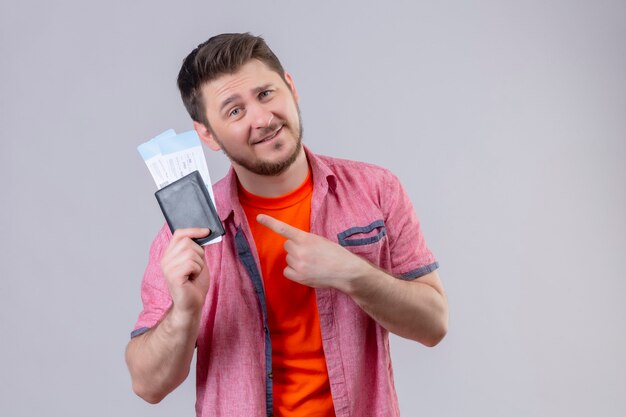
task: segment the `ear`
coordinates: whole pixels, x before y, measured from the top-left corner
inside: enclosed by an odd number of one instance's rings
[[[221,146],[219,144],[215,139],[213,134],[210,129],[207,128],[204,124],[194,121],[193,124],[194,128],[197,133],[199,137],[208,147],[214,151],[218,151],[221,150]]]
[[[287,83],[294,97],[295,101],[299,104],[299,97],[292,77],[289,72],[285,72],[284,76]]]

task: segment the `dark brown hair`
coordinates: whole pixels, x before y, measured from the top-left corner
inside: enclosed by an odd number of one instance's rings
[[[204,108],[201,89],[204,84],[226,74],[232,74],[236,72],[244,65],[252,59],[256,59],[264,63],[272,70],[276,72],[285,80],[283,68],[279,60],[261,37],[254,36],[249,33],[233,33],[214,36],[194,49],[184,60],[178,76],[177,82],[183,102],[192,119],[209,127]]]

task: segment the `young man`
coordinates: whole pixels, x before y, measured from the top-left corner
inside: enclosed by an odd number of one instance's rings
[[[208,235],[208,229],[179,229],[172,235],[165,225],[151,246],[150,259],[142,284],[143,308],[125,354],[136,394],[153,404],[160,401],[187,377],[195,348],[197,352],[197,416],[399,416],[399,409],[393,383],[388,340],[388,331],[430,346],[437,344],[447,332],[447,301],[436,271],[438,264],[426,246],[413,207],[395,176],[373,165],[315,155],[302,145],[302,126],[298,104],[299,98],[293,80],[261,38],[246,34],[223,34],[210,39],[185,58],[178,80],[181,95],[201,139],[213,150],[222,150],[232,162],[232,170],[214,186],[217,210],[227,232],[221,243],[200,247],[192,239]]]

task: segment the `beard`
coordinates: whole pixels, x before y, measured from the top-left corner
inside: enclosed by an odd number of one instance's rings
[[[224,146],[222,141],[212,132],[214,139],[220,146],[224,154],[228,157],[230,161],[257,175],[270,176],[278,176],[287,170],[296,160],[302,148],[302,142],[303,128],[299,106],[297,110],[299,127],[295,137],[296,145],[291,153],[281,160],[272,162],[259,159],[252,160],[233,154]],[[285,121],[277,119],[260,133],[261,137],[277,130],[286,128],[293,133],[291,126]],[[281,142],[272,145],[274,150],[279,150],[287,144]]]

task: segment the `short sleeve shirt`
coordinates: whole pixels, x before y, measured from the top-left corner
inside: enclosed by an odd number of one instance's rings
[[[271,341],[267,324],[267,310],[257,253],[247,220],[238,199],[236,177],[233,169],[213,187],[217,210],[226,232],[221,242],[205,246],[206,263],[210,271],[211,282],[204,305],[197,345],[196,381],[197,385],[196,413],[200,417],[272,416],[272,400]],[[305,147],[314,183],[311,205],[311,231],[343,246],[399,279],[412,280],[438,269],[438,263],[427,246],[411,202],[397,178],[386,169],[370,164],[316,155]],[[334,289],[315,289],[323,343],[336,415],[340,417],[393,417],[400,416],[390,357],[388,331],[367,315],[349,296]],[[172,304],[160,266],[160,260],[171,238],[170,230],[165,225],[151,245],[149,262],[142,281],[143,307],[131,336],[136,336],[157,325]]]

